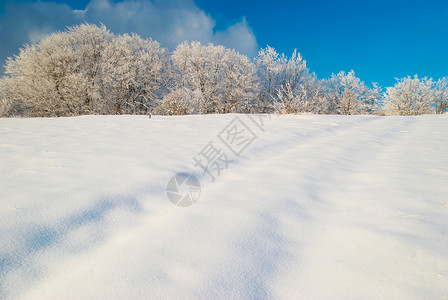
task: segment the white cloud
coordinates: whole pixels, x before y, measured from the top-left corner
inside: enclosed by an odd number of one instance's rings
[[[3,62],[7,57],[18,53],[18,48],[25,43],[33,43],[46,34],[59,30],[63,30],[67,26],[80,23],[85,21],[98,24],[102,23],[115,33],[136,33],[143,37],[150,37],[158,41],[163,45],[172,49],[179,43],[185,40],[195,40],[205,43],[210,42],[227,46],[249,56],[254,56],[258,49],[257,41],[253,32],[244,18],[239,22],[222,31],[214,32],[215,23],[211,16],[196,6],[192,0],[126,0],[116,3],[109,0],[92,0],[84,10],[72,10],[68,5],[44,2],[24,3],[6,3],[4,15],[0,15],[0,58]]]
[[[240,22],[235,24],[229,27],[224,31],[216,33],[214,39],[217,44],[222,44],[230,48],[236,49],[240,52],[246,54],[250,56],[255,56],[258,49],[257,42],[254,34],[251,28],[249,27],[245,18]]]
[[[0,16],[0,66],[2,66],[6,59],[18,53],[23,44],[36,42],[36,38],[41,38],[47,34],[55,31],[64,29],[68,25],[72,25],[83,21],[70,9],[69,5],[41,2],[35,3],[10,3],[6,4],[3,12]],[[0,67],[0,75],[3,73],[3,68]]]

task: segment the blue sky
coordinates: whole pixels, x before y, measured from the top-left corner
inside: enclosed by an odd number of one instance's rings
[[[232,0],[222,1],[200,0],[126,0],[122,1],[98,0],[67,1],[61,0],[35,2],[6,0],[0,6],[0,59],[18,52],[17,48],[25,42],[33,42],[48,33],[84,21],[104,24],[116,33],[135,32],[146,37],[153,37],[165,46],[173,48],[178,42],[185,39],[224,44],[250,56],[254,56],[259,48],[268,45],[288,55],[296,48],[307,61],[309,67],[321,78],[329,77],[333,73],[353,70],[365,83],[377,82],[384,86],[394,85],[395,78],[410,75],[428,76],[436,79],[448,75],[448,1],[426,0],[354,1],[350,0],[332,1],[301,0],[295,1],[276,0],[240,1]]]

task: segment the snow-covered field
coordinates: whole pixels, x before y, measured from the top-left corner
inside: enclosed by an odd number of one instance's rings
[[[243,115],[207,115],[178,117],[110,116],[92,116],[52,119],[0,119],[0,298],[49,299],[245,298],[360,299],[448,299],[448,116],[394,117],[357,116],[283,116],[251,120]],[[199,178],[202,188],[199,200],[190,207],[177,207],[168,200],[166,192],[167,182],[178,172],[191,173]],[[231,161],[214,182],[196,166],[193,158],[209,152],[211,144]],[[218,136],[229,138],[234,123],[252,131],[252,141],[237,158]]]

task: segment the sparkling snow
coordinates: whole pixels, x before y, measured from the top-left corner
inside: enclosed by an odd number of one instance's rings
[[[238,115],[206,115],[177,117],[111,116],[91,116],[51,119],[0,119],[0,298],[53,299],[241,298],[434,299],[448,297],[448,115],[411,117],[342,116],[274,116],[257,129],[244,114],[237,117],[253,129],[256,139],[236,158],[216,136]],[[200,179],[202,188],[199,200],[188,208],[177,207],[168,200],[165,192],[168,180],[178,172],[191,172]],[[232,161],[214,182],[196,166],[193,159],[210,141],[227,153]]]

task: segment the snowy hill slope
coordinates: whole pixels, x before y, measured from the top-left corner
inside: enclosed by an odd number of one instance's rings
[[[0,119],[0,298],[57,299],[206,298],[304,298],[376,299],[380,298],[421,299],[441,299],[448,295],[448,116],[394,117],[352,116],[286,116],[251,119],[243,115],[207,115],[178,117],[108,116],[90,116],[54,119]],[[168,181],[178,172],[191,174],[199,179],[202,188],[197,202],[186,208],[173,205],[167,198],[166,190]],[[213,154],[220,158],[220,173],[209,171],[215,178],[204,172],[194,158],[204,161]],[[245,131],[241,137],[233,134]]]

